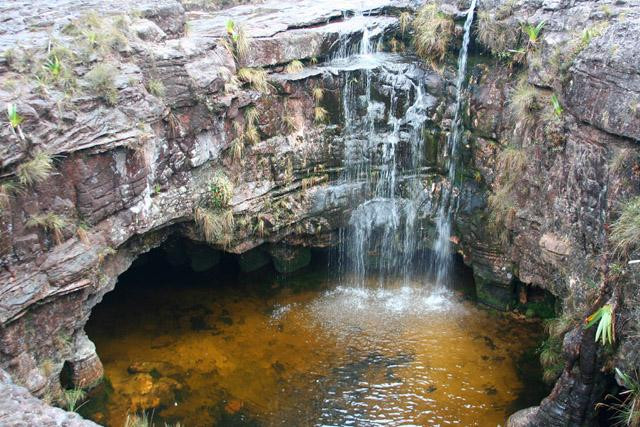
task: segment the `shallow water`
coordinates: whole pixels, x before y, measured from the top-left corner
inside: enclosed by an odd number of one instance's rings
[[[86,330],[96,346],[112,388],[104,386],[94,392],[83,413],[108,426],[122,426],[127,414],[147,409],[157,425],[180,422],[184,426],[227,425],[478,425],[487,426],[504,425],[505,418],[515,410],[534,403],[542,397],[541,384],[522,378],[538,376],[535,358],[530,357],[540,337],[539,324],[518,321],[479,309],[457,292],[432,293],[425,283],[391,284],[382,290],[374,277],[365,288],[339,287],[327,278],[326,270],[306,273],[285,279],[267,271],[247,276],[228,271],[202,275],[141,268],[125,274],[117,286],[94,311]]]

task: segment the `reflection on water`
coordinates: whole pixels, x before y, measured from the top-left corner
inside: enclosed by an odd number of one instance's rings
[[[97,347],[111,385],[99,388],[84,409],[86,414],[105,425],[122,426],[127,413],[152,409],[156,424],[181,422],[183,426],[228,425],[487,425],[504,425],[505,417],[520,406],[536,403],[542,393],[538,385],[524,384],[518,361],[535,346],[540,334],[538,324],[523,323],[479,310],[456,293],[430,293],[428,284],[379,288],[375,279],[365,288],[338,287],[326,279],[326,272],[308,272],[285,280],[267,272],[240,276],[232,271],[197,276],[183,272],[158,271],[155,265],[128,273],[95,310],[86,329]],[[524,370],[535,370],[535,363],[528,363]],[[222,263],[234,263],[230,257]]]

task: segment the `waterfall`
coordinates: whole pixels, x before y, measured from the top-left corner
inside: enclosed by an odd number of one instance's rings
[[[407,68],[412,69],[415,65],[400,64],[399,57],[379,52],[380,33],[365,27],[357,49],[341,45],[332,62],[348,69],[342,72],[343,82],[341,103],[344,117],[342,136],[345,148],[344,169],[339,184],[353,187],[359,201],[348,220],[348,226],[340,231],[338,267],[343,285],[361,287],[374,271],[381,286],[390,278],[400,278],[406,281],[410,276],[419,240],[419,232],[416,228],[418,207],[417,198],[421,191],[419,168],[422,164],[423,139],[422,128],[427,117],[425,103],[425,91],[419,78],[412,79],[404,75]],[[374,85],[387,89],[384,102],[373,97]],[[402,87],[403,93],[396,93],[396,85]],[[402,150],[404,160],[397,157]]]
[[[455,188],[456,170],[458,162],[458,148],[463,131],[461,112],[463,100],[463,94],[467,63],[471,26],[473,22],[476,0],[472,0],[468,10],[464,28],[464,36],[458,59],[458,67],[456,83],[456,96],[454,108],[454,117],[450,133],[447,142],[446,152],[448,160],[448,186],[442,186],[441,197],[436,224],[437,238],[433,248],[435,254],[432,269],[436,274],[436,285],[442,287],[448,284],[451,266],[450,245],[451,225],[455,211],[455,204],[453,200],[455,196]]]

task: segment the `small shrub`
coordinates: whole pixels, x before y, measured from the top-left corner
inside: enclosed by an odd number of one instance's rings
[[[453,37],[455,26],[453,19],[440,11],[438,3],[430,3],[422,6],[418,11],[412,25],[415,33],[415,40],[414,41],[416,52],[422,59],[435,63],[443,60],[448,50]]]
[[[51,156],[44,152],[38,152],[31,160],[21,164],[17,168],[16,173],[18,178],[18,182],[23,186],[30,186],[41,182],[47,179],[51,174],[53,170],[53,160]]]
[[[85,78],[88,84],[88,87],[91,93],[101,98],[109,105],[116,105],[118,98],[118,92],[115,83],[115,79],[117,72],[116,68],[109,64],[99,64],[86,74]]]
[[[164,85],[162,81],[157,79],[150,79],[147,85],[148,92],[155,96],[159,98],[163,98],[165,96],[166,90]]]
[[[623,207],[620,217],[612,224],[610,239],[614,245],[614,251],[625,254],[636,248],[640,238],[640,197],[635,197],[627,202]]]
[[[209,201],[208,205],[213,208],[216,209],[226,208],[229,204],[233,195],[233,185],[226,176],[220,173],[220,174],[215,175],[209,183]]]
[[[62,217],[54,213],[48,213],[46,214],[41,214],[35,215],[28,219],[25,225],[28,228],[39,228],[46,232],[51,233],[56,244],[60,244],[64,238],[62,233],[67,224],[66,220]]]
[[[304,68],[304,66],[302,62],[298,60],[292,60],[285,68],[285,72],[288,74],[293,74],[301,72]]]

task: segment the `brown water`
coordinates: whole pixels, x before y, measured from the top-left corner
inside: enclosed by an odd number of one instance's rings
[[[86,330],[96,344],[110,384],[97,390],[83,409],[85,414],[108,426],[123,426],[127,414],[147,410],[157,425],[180,422],[184,426],[233,425],[278,425],[297,426],[326,425],[503,425],[507,416],[515,410],[534,403],[542,397],[535,357],[530,357],[540,337],[540,325],[522,322],[481,310],[455,292],[432,292],[426,283],[392,284],[381,290],[376,279],[366,288],[339,287],[326,278],[326,270],[283,279],[267,271],[252,275],[241,275],[231,272],[202,275],[161,271],[156,266],[127,273],[116,287],[94,311]]]

